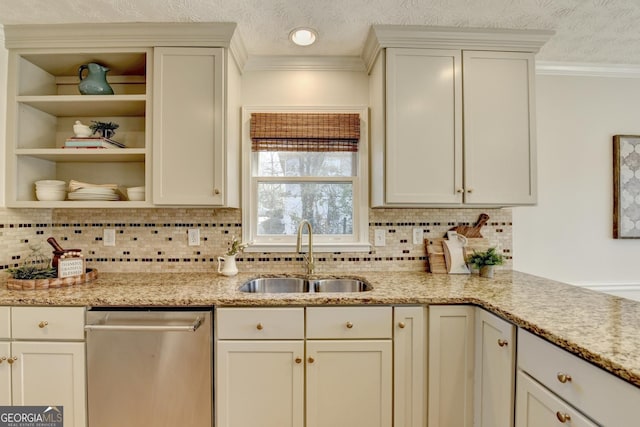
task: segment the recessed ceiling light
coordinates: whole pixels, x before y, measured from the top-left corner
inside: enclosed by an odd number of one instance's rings
[[[302,46],[308,46],[312,44],[316,41],[317,37],[317,32],[311,28],[305,27],[301,27],[295,29],[290,32],[289,37],[292,42],[297,45]]]

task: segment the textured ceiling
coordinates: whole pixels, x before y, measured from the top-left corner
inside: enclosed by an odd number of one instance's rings
[[[400,24],[498,28],[555,30],[556,34],[541,50],[538,59],[548,61],[624,64],[640,64],[640,0],[7,0],[6,0],[0,0],[0,24],[72,23],[85,22],[236,22],[243,40],[250,55],[360,55],[370,24]],[[292,46],[287,39],[288,33],[293,27],[310,25],[319,31],[319,41],[313,46],[305,48]]]

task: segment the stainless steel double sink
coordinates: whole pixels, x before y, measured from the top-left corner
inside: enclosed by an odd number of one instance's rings
[[[239,289],[241,292],[252,293],[319,293],[336,292],[341,293],[364,292],[372,290],[371,285],[359,279],[351,278],[324,278],[312,279],[293,277],[267,277],[252,279],[242,285]]]

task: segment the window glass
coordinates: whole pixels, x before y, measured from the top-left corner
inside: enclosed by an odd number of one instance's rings
[[[349,152],[304,152],[282,151],[273,152],[269,151],[260,151],[253,153],[255,161],[257,162],[257,176],[264,177],[308,177],[312,176],[325,177],[340,177],[353,176],[355,171],[354,163],[356,160],[357,153]]]
[[[312,225],[314,234],[335,235],[348,235],[353,234],[353,182],[302,182],[271,181],[267,182],[258,182],[257,187],[258,198],[257,203],[257,235],[295,235],[300,221],[306,218]]]

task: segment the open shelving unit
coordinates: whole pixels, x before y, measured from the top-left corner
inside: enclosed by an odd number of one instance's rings
[[[111,49],[100,48],[87,51],[80,49],[10,49],[7,120],[7,151],[6,202],[8,207],[151,207],[151,145],[150,68],[153,61],[151,48],[133,48]],[[98,184],[117,184],[121,194],[126,195],[126,187],[146,186],[145,201],[37,201],[34,182],[42,179],[73,180]],[[65,140],[73,135],[73,124],[77,119],[88,125],[92,121],[108,121],[120,124],[114,138],[127,146],[122,149],[63,148]],[[106,78],[114,90],[115,95],[81,95],[78,90],[78,67],[89,62],[95,62],[110,68]]]

